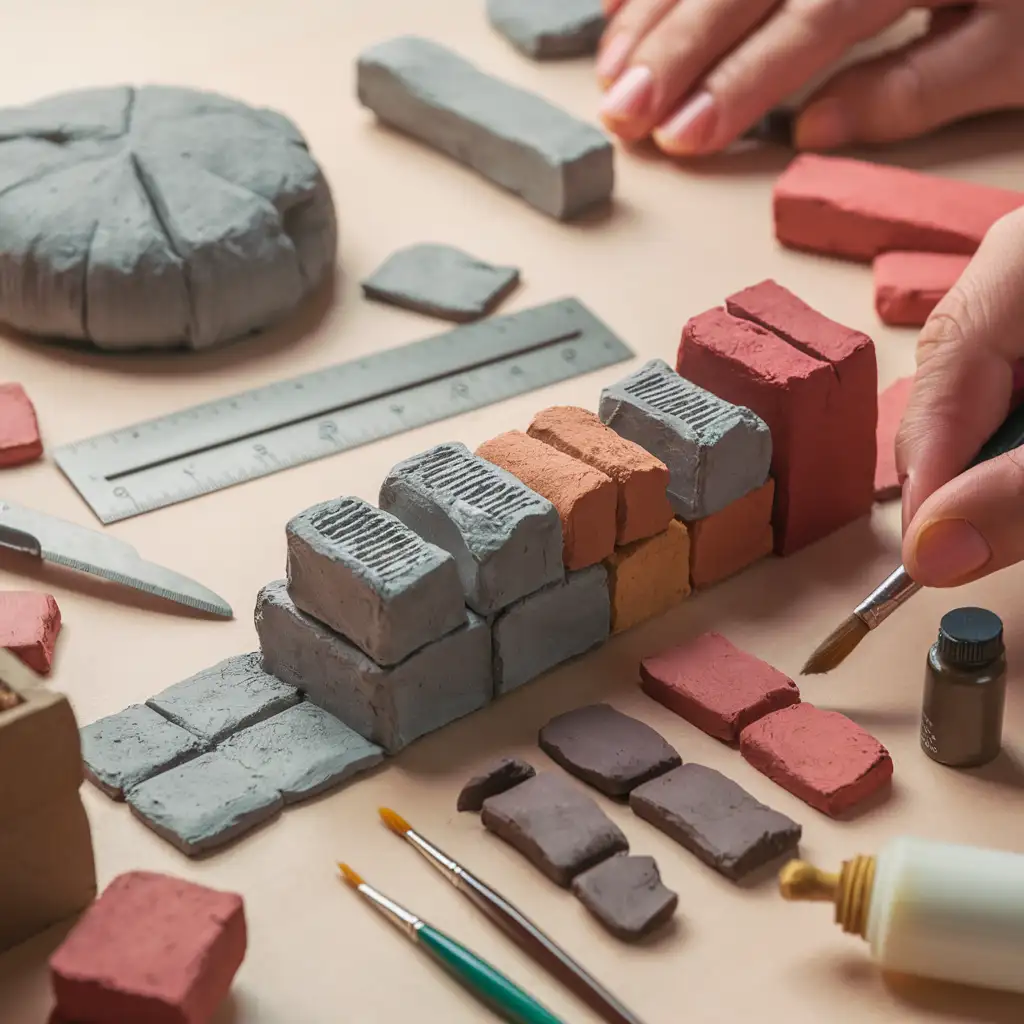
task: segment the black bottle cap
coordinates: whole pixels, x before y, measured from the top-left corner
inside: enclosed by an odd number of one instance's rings
[[[984,665],[998,657],[1003,652],[1003,625],[999,617],[990,611],[980,608],[966,607],[950,611],[941,619],[938,640],[938,651],[942,659],[958,667],[976,667]]]

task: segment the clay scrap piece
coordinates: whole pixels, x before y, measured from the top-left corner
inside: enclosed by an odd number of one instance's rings
[[[131,705],[122,711],[100,719],[80,730],[82,750],[86,776],[92,783],[116,800],[122,800],[132,788],[164,771],[178,766],[198,756],[208,749],[208,744],[145,705]]]
[[[879,395],[877,431],[877,458],[874,483],[875,500],[881,502],[892,500],[901,497],[902,489],[897,468],[895,451],[896,439],[911,393],[914,377],[905,377],[897,380]]]
[[[516,267],[492,265],[452,246],[433,244],[419,244],[396,251],[361,285],[366,298],[456,322],[470,322],[491,313],[519,282],[520,273]]]
[[[179,1024],[202,1024],[209,1021],[226,996],[247,949],[247,928],[242,897],[233,893],[216,890],[162,874],[139,871],[118,875],[84,914],[49,961],[59,1018],[68,1021],[164,1021]]]
[[[508,757],[498,760],[470,779],[460,791],[457,801],[457,811],[462,812],[479,812],[488,798],[504,792],[535,776],[536,772],[532,765],[520,759]]]
[[[685,599],[691,592],[689,579],[690,542],[686,526],[678,520],[673,520],[665,532],[617,549],[605,563],[608,573],[611,608],[611,629],[613,633],[621,632],[667,611]]]
[[[226,659],[170,687],[146,701],[147,705],[175,724],[189,731],[209,745],[216,744],[229,735],[279,713],[299,701],[300,696],[295,687],[281,681],[263,671],[260,651]]]
[[[610,602],[607,572],[603,566],[597,565],[567,575],[564,582],[552,584],[505,609],[493,622],[492,633],[495,696],[508,693],[553,668],[600,645],[608,638],[610,630]]]
[[[487,0],[487,13],[490,24],[524,55],[536,60],[555,60],[595,54],[606,23],[601,0],[498,0]]]
[[[28,333],[89,343],[99,349],[205,348],[258,331],[286,316],[333,271],[337,225],[329,186],[298,130],[285,116],[208,93],[164,86],[119,87],[53,95],[25,107],[0,109],[0,252],[5,284],[0,305],[0,319]]]
[[[461,580],[467,605],[480,615],[489,616],[547,585],[564,580],[562,525],[556,507],[507,471],[474,454],[461,443],[442,444],[395,465],[380,490],[379,506],[398,518],[426,540],[453,554]]]
[[[605,474],[518,430],[511,430],[483,443],[477,448],[477,455],[506,470],[551,502],[558,511],[562,523],[563,560],[567,570],[579,570],[598,563],[613,552],[616,534],[617,489],[613,480]]]
[[[34,462],[42,456],[43,450],[35,408],[22,386],[16,383],[2,383],[0,387],[0,469]]]
[[[767,714],[800,702],[800,693],[795,683],[770,665],[732,645],[724,636],[716,633],[705,633],[689,643],[643,659],[640,668],[643,690],[651,697],[708,734],[729,743],[735,743],[746,726]]]
[[[318,504],[293,518],[287,525],[287,569],[289,593],[297,608],[349,639],[379,665],[395,665],[416,650],[467,623],[462,588],[454,559],[448,553],[418,536],[398,519],[358,498],[347,497]]]
[[[22,699],[19,694],[8,688],[6,684],[0,681],[0,712],[10,710],[22,703]]]
[[[332,715],[311,703],[304,701],[231,736],[219,746],[218,753],[234,759],[280,792],[286,804],[297,802],[325,791],[356,775],[373,768],[383,760],[383,752],[380,747],[366,740]]]
[[[997,220],[1024,204],[1024,193],[956,180],[902,168],[843,158],[803,154],[796,157],[777,181],[772,195],[777,239],[789,247],[866,262],[885,251],[897,250],[973,254],[989,229]]]
[[[558,765],[608,796],[622,797],[641,784],[682,764],[681,756],[654,730],[641,721],[623,714],[607,704],[601,703],[579,708],[556,716],[539,731],[539,745]]]
[[[153,777],[131,789],[125,796],[131,811],[152,830],[187,855],[194,856],[223,845],[275,816],[283,807],[282,796],[276,788],[242,763],[217,751],[212,751]]]
[[[577,876],[572,883],[572,892],[610,933],[624,941],[636,941],[649,935],[668,922],[674,914],[678,904],[678,895],[663,885],[656,863],[652,857],[618,854]]]
[[[638,444],[659,459],[669,470],[668,498],[677,516],[686,520],[707,517],[766,482],[772,455],[772,438],[764,421],[749,409],[730,404],[675,373],[663,360],[651,360],[629,376],[602,391],[599,408],[600,419],[623,437]]]
[[[725,877],[735,881],[781,857],[794,855],[803,831],[799,824],[761,803],[734,782],[715,770],[696,764],[686,764],[641,786],[630,794],[630,806],[639,817],[649,822]]]
[[[617,523],[616,544],[622,545],[657,534],[666,529],[674,514],[667,495],[669,476],[666,465],[638,445],[624,438],[603,423],[597,415],[580,407],[560,406],[544,410],[535,416],[528,429],[528,434],[604,473],[615,481],[617,489]]]
[[[556,884],[567,888],[575,876],[616,853],[629,851],[628,840],[591,797],[563,778],[549,773],[541,773],[509,790],[485,800],[482,810],[482,823],[492,832],[522,854]]]
[[[53,660],[55,647],[62,623],[60,610],[54,597],[49,594],[33,591],[1,591],[0,596],[0,646],[9,650],[35,672],[41,675],[49,674]]]
[[[550,104],[546,99],[488,75],[449,49],[419,37],[404,36],[373,46],[360,55],[357,68],[358,100],[386,124],[455,159],[553,218],[568,220],[611,197],[614,181],[613,145],[599,130]]]
[[[296,608],[283,581],[276,581],[264,587],[258,595],[255,616],[266,671],[303,690],[307,698],[392,755],[416,739],[488,704],[493,696],[490,631],[486,621],[470,612],[468,624],[415,652],[399,664],[386,668],[378,665],[347,640]]]
[[[970,261],[969,256],[942,253],[894,251],[882,253],[873,260],[875,308],[883,323],[893,326],[922,327],[933,310],[958,281]]]
[[[748,762],[782,787],[818,810],[832,817],[839,817],[888,785],[893,775],[893,761],[885,747],[859,725],[840,713],[821,709],[806,703],[800,703],[768,715],[746,727],[740,735],[740,751]]]

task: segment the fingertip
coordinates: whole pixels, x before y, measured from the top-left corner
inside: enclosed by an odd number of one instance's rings
[[[808,150],[813,151],[837,149],[853,141],[852,123],[844,104],[836,97],[824,97],[814,101],[799,114],[795,122],[793,132],[794,147],[799,150]]]

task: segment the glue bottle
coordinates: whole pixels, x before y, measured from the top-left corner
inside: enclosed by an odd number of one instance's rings
[[[1024,994],[1024,855],[900,837],[889,842],[876,856],[860,856],[844,863],[839,874],[828,874],[800,861],[789,862],[779,875],[780,889],[785,900],[832,902],[835,907],[835,920],[847,933],[859,935],[868,942],[873,960],[884,970]]]

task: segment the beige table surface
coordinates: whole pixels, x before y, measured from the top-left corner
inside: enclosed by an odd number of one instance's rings
[[[414,746],[369,778],[285,814],[233,847],[200,862],[189,861],[89,785],[83,787],[103,886],[122,870],[159,869],[245,895],[250,950],[217,1024],[375,1024],[406,1019],[451,1024],[492,1019],[337,881],[333,863],[344,857],[373,882],[504,968],[568,1021],[597,1020],[539,971],[376,820],[377,805],[390,805],[520,904],[651,1024],[734,1024],[744,1019],[798,1024],[1024,1020],[1024,999],[881,978],[862,943],[835,930],[827,907],[785,905],[770,879],[740,888],[722,879],[628,811],[598,797],[639,853],[653,854],[680,901],[676,928],[648,947],[631,949],[602,932],[572,896],[558,889],[453,804],[461,782],[492,755],[515,753],[552,768],[535,744],[536,731],[554,713],[602,699],[658,728],[688,759],[714,766],[804,825],[806,855],[828,866],[902,833],[1024,850],[1024,678],[1014,666],[1003,756],[986,770],[958,774],[926,760],[917,743],[923,662],[941,613],[956,604],[981,602],[1004,616],[1013,666],[1024,648],[1023,572],[1012,571],[959,593],[923,592],[833,676],[803,684],[805,698],[849,714],[891,747],[897,765],[892,800],[853,823],[833,823],[782,791],[729,751],[642,695],[636,683],[639,658],[710,628],[792,674],[812,647],[899,561],[898,509],[890,507],[786,561],[772,559]],[[507,311],[572,294],[588,304],[643,357],[672,360],[683,321],[741,287],[771,275],[832,316],[873,335],[883,384],[913,369],[913,333],[882,329],[874,316],[868,270],[784,252],[773,242],[768,191],[786,156],[778,151],[740,155],[693,170],[641,155],[617,154],[617,202],[612,216],[577,226],[557,225],[442,158],[375,127],[354,100],[354,59],[360,48],[406,29],[436,38],[584,117],[593,118],[598,92],[588,63],[533,66],[489,31],[480,0],[178,0],[174,3],[46,0],[7,4],[3,14],[0,104],[18,104],[61,89],[121,82],[161,82],[213,89],[284,110],[305,130],[334,187],[340,222],[338,287],[283,329],[222,353],[195,358],[113,359],[54,350],[6,334],[0,341],[0,377],[24,382],[37,406],[49,447],[440,331],[436,321],[362,301],[357,282],[397,247],[421,241],[447,242],[523,269],[523,284]],[[224,595],[237,611],[233,623],[197,621],[56,573],[0,572],[0,586],[52,588],[65,618],[51,686],[69,693],[81,725],[135,702],[223,657],[256,647],[251,611],[258,587],[283,574],[285,520],[311,503],[347,492],[374,501],[383,475],[398,459],[448,439],[474,445],[502,430],[525,427],[533,411],[556,402],[595,407],[600,387],[630,369],[625,365],[109,528],[151,558],[193,576]],[[1018,186],[1024,176],[1023,121],[1002,117],[881,155],[983,182]],[[62,935],[59,928],[0,959],[0,1022],[42,1022],[49,1006],[45,960]],[[4,474],[3,494],[92,526],[93,516],[50,462]]]

